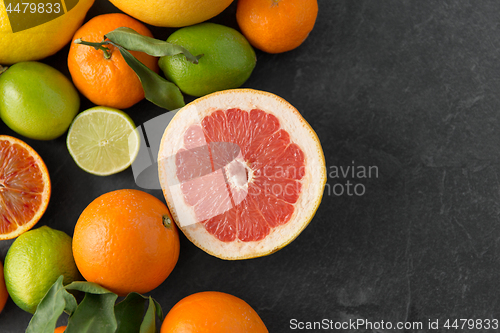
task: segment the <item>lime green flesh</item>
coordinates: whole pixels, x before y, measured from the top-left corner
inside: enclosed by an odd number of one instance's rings
[[[40,301],[60,275],[64,275],[63,285],[81,279],[72,254],[72,238],[62,231],[55,230],[43,225],[37,229],[33,229],[19,236],[10,247],[5,259],[4,270],[5,280],[8,292],[14,302],[22,309],[30,313],[34,313]]]
[[[32,139],[43,140],[52,140],[64,134],[79,111],[80,101],[78,93],[70,80],[59,71],[45,64],[37,62],[21,62],[10,67],[0,75],[0,117],[9,128],[21,135]]]
[[[67,146],[70,153],[77,165],[84,170],[92,174],[104,176],[114,174],[121,171],[129,167],[136,157],[139,150],[139,135],[133,120],[123,111],[107,107],[102,107],[98,106],[84,111],[77,116],[68,131]]]
[[[187,61],[184,55],[166,56],[160,58],[159,65],[167,79],[175,83],[182,92],[194,96],[202,96],[217,91],[240,87],[250,76],[256,64],[256,56],[254,50],[244,36],[234,29],[214,23],[204,23],[193,26],[182,28],[171,34],[167,41],[168,42],[182,46],[195,56],[203,54],[197,65]]]

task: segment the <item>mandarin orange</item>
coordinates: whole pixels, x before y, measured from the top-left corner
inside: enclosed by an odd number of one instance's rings
[[[55,333],[64,333],[65,330],[67,326],[61,326],[57,328],[56,328],[54,332]]]
[[[239,26],[244,36],[248,39],[252,46],[268,53],[280,53],[292,50],[302,44],[314,27],[318,11],[318,5],[317,0],[239,0],[237,6],[236,18]]]
[[[159,286],[170,274],[177,262],[180,248],[178,232],[166,205],[154,196],[143,191],[126,189],[113,191],[102,195],[89,204],[81,214],[75,227],[73,239],[73,252],[76,264],[82,275],[87,281],[97,283],[119,295],[125,295],[131,292],[146,293]]]
[[[142,23],[124,14],[117,13],[96,16],[83,25],[75,34],[68,55],[68,67],[74,83],[78,90],[96,105],[105,106],[121,109],[130,107],[143,99],[145,95],[140,81],[137,75],[128,65],[116,47],[107,44],[111,57],[107,59],[103,51],[89,46],[73,43],[77,39],[81,39],[86,42],[102,42],[105,34],[119,27],[128,27],[145,36],[153,37],[151,31]],[[136,58],[153,71],[159,72],[158,59],[142,52],[130,51]]]

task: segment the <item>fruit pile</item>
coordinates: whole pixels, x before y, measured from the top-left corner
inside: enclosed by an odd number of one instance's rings
[[[239,30],[206,21],[218,15],[231,4],[233,0],[153,0],[147,1],[111,0],[121,13],[102,14],[83,21],[94,0],[62,1],[63,8],[42,6],[24,8],[0,0],[0,120],[20,137],[0,135],[0,240],[13,239],[0,272],[0,312],[9,295],[17,306],[33,315],[26,332],[156,332],[156,321],[162,322],[161,332],[267,332],[267,328],[253,308],[241,299],[221,292],[200,292],[181,299],[164,318],[160,303],[145,294],[160,286],[175,268],[180,252],[179,230],[199,248],[216,257],[228,260],[246,259],[269,255],[293,241],[311,221],[320,203],[326,180],[325,163],[321,145],[314,131],[297,110],[285,100],[269,92],[239,88],[248,80],[257,64],[256,52],[279,53],[293,50],[301,45],[313,28],[318,11],[317,0],[238,0],[236,14]],[[166,203],[143,191],[117,188],[94,199],[80,214],[72,236],[44,225],[34,228],[43,218],[53,191],[49,172],[42,158],[24,139],[49,141],[65,136],[68,153],[82,170],[96,176],[109,176],[129,168],[138,157],[143,139],[128,109],[144,99],[176,114],[162,131],[157,158],[157,175]],[[69,43],[67,66],[68,76],[43,62],[46,57],[62,50]],[[156,40],[147,25],[177,29],[165,40]],[[67,326],[56,328],[57,319],[65,311],[68,315]],[[82,98],[95,105],[81,111]],[[195,99],[186,106],[184,98],[187,94]]]

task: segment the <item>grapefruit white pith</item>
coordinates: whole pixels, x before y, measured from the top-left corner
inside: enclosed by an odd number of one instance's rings
[[[310,222],[320,203],[326,181],[326,170],[323,152],[317,135],[296,109],[285,100],[271,93],[247,89],[237,89],[217,92],[198,99],[181,109],[167,126],[160,144],[158,160],[160,182],[167,203],[178,226],[193,243],[211,255],[224,259],[244,259],[262,256],[275,252],[294,240]]]

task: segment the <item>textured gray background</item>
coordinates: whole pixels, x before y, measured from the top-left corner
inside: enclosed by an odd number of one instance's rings
[[[285,98],[297,108],[317,132],[324,149],[328,170],[342,166],[378,166],[379,175],[370,179],[329,178],[322,204],[310,225],[291,245],[268,257],[236,262],[223,261],[205,254],[182,236],[179,262],[170,277],[152,293],[166,312],[180,299],[192,293],[207,290],[223,291],[241,297],[256,309],[271,332],[290,332],[290,319],[302,321],[365,319],[381,322],[444,320],[458,318],[491,319],[500,317],[499,261],[500,131],[500,3],[496,1],[399,1],[319,0],[319,14],[316,26],[305,43],[294,51],[276,55],[257,52],[257,67],[244,86],[272,92]],[[50,142],[24,140],[35,148],[46,162],[53,182],[53,194],[48,210],[38,225],[45,225],[71,233],[81,211],[98,195],[120,188],[136,188],[130,169],[113,176],[101,178],[84,173],[72,162],[62,137]],[[31,317],[9,301],[0,318],[0,332],[23,332]],[[138,125],[163,112],[144,100],[127,111]],[[348,181],[365,185],[366,192],[363,196],[335,195],[332,190],[336,183],[344,184]],[[45,61],[67,74],[67,47]],[[234,4],[212,21],[236,27]],[[107,1],[97,0],[89,15],[117,11]],[[164,39],[174,30],[152,28],[155,37]],[[11,242],[3,240],[0,244],[2,260]],[[0,133],[16,135],[0,122]],[[161,191],[151,189],[152,194],[163,200]],[[93,105],[83,99],[82,110]]]

